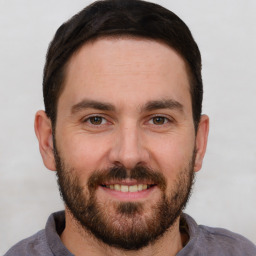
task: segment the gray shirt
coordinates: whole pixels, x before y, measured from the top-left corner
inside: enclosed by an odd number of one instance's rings
[[[213,228],[197,224],[189,215],[183,213],[182,218],[186,223],[187,229],[190,239],[186,245],[176,256],[252,256],[256,256],[256,246],[252,243],[242,236],[221,228]],[[70,253],[61,241],[59,234],[61,234],[65,226],[65,216],[63,211],[54,213],[48,219],[45,229],[28,238],[23,240],[11,248],[4,256],[35,256],[33,255],[42,256],[70,256],[74,255]]]

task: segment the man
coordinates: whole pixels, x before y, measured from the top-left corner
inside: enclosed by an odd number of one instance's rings
[[[108,0],[94,3],[83,10],[59,28],[49,48],[44,71],[43,90],[44,94],[45,110],[37,112],[35,120],[35,129],[44,163],[47,168],[57,172],[58,181],[61,194],[65,203],[65,212],[54,213],[50,216],[45,229],[31,237],[22,241],[8,251],[5,255],[82,255],[215,255],[256,255],[256,247],[246,239],[239,235],[223,229],[198,226],[192,218],[182,212],[189,197],[195,173],[200,170],[206,149],[209,121],[207,115],[201,115],[202,96],[201,59],[199,50],[187,26],[173,13],[155,4],[136,0]]]

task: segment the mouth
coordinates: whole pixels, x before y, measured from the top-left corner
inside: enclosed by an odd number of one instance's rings
[[[131,192],[129,193],[134,193],[148,190],[157,185],[155,184],[143,184],[145,183],[139,184],[130,185],[117,183],[115,184],[101,184],[101,187],[111,190],[126,193]]]
[[[148,199],[158,191],[158,184],[152,181],[148,180],[141,180],[131,179],[127,178],[129,179],[115,180],[103,181],[99,186],[99,191],[102,191],[99,193],[103,193],[102,196],[105,196],[109,198],[115,199],[119,201],[129,201],[129,202]]]

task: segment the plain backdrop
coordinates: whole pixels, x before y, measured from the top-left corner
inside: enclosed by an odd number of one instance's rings
[[[256,188],[256,85],[256,28],[256,0],[223,0],[219,1],[203,0],[160,0],[156,2],[177,13],[189,26],[202,54],[203,64],[204,97],[203,112],[210,116],[211,124],[208,147],[202,170],[197,175],[197,179],[193,194],[186,211],[194,217],[198,223],[226,228],[243,235],[256,243],[256,208],[255,204]],[[0,254],[2,255],[11,245],[43,228],[50,213],[63,209],[63,204],[59,196],[54,172],[50,172],[43,166],[33,128],[34,114],[39,109],[43,109],[42,92],[42,73],[47,47],[56,30],[62,23],[92,1],[48,0],[44,1],[26,0],[0,0],[0,192]]]

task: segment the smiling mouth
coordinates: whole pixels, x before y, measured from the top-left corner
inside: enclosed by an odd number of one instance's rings
[[[132,192],[138,192],[147,190],[157,185],[155,184],[139,184],[131,185],[115,184],[105,185],[107,184],[102,184],[101,186],[108,189],[116,191],[125,192],[123,193]]]

